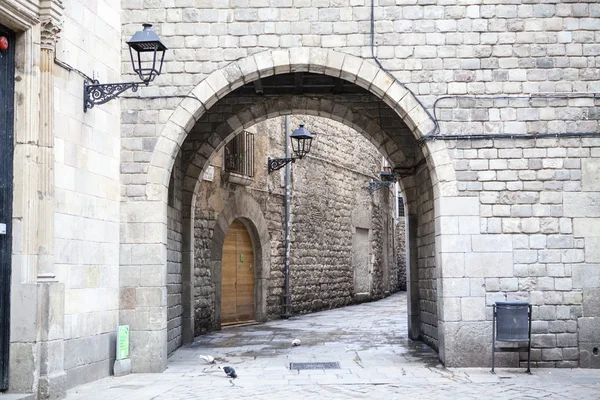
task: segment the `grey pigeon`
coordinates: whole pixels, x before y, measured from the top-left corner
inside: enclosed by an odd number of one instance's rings
[[[237,375],[233,367],[226,366],[222,368],[226,375],[232,378],[237,378]],[[221,368],[220,366],[219,368]]]

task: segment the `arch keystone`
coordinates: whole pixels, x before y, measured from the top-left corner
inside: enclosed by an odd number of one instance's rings
[[[285,50],[278,50],[273,52],[273,65],[275,74],[287,73],[291,72],[290,57],[289,51]]]
[[[294,48],[290,49],[290,56],[291,72],[308,72],[310,60],[310,53],[309,48],[299,47],[301,48]]]

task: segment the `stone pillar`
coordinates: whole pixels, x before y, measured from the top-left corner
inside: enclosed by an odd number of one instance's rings
[[[120,270],[119,275],[121,299],[127,294],[128,302],[120,302],[119,325],[130,325],[130,354],[132,373],[149,372],[163,372],[167,366],[167,291],[166,287],[167,275],[167,205],[165,199],[140,201],[129,200],[121,204],[122,236],[120,255]],[[166,185],[164,189],[166,195]]]
[[[60,29],[60,23],[55,19],[48,16],[42,20],[41,33],[40,66],[40,93],[38,154],[37,226],[36,244],[37,249],[38,313],[38,333],[40,372],[38,387],[38,395],[39,399],[63,397],[66,389],[66,374],[64,370],[64,284],[55,280],[56,272],[53,260],[54,246],[54,215],[55,211],[54,190],[54,78],[53,72],[56,40]]]
[[[182,344],[192,343],[194,339],[194,228],[194,224],[193,212],[191,205],[183,209],[182,234],[182,300],[183,310],[182,333]]]
[[[417,240],[418,216],[409,214],[406,218],[407,222],[406,227],[406,247],[407,251],[406,264],[407,293],[408,333],[410,339],[416,340],[420,338],[420,320],[419,297],[418,268],[418,251]]]
[[[40,68],[40,106],[39,110],[40,118],[38,145],[38,176],[36,213],[37,233],[35,242],[38,254],[37,263],[37,280],[53,280],[56,276],[53,263],[54,233],[54,93],[54,81],[53,70],[55,54],[55,42],[59,29],[53,21],[43,21],[41,33]]]

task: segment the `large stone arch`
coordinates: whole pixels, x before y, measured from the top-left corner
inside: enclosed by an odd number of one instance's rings
[[[251,106],[238,112],[227,121],[223,122],[210,137],[197,151],[191,158],[185,172],[183,186],[183,198],[184,208],[195,204],[194,197],[198,194],[200,178],[209,162],[205,155],[213,151],[218,151],[230,140],[243,130],[267,119],[290,114],[304,114],[325,117],[343,123],[359,132],[373,143],[385,157],[393,163],[399,163],[406,160],[403,150],[396,145],[388,138],[388,134],[382,129],[376,121],[361,114],[347,105],[327,99],[311,99],[307,96],[301,95],[291,95],[269,99],[261,104]],[[239,124],[231,125],[231,119],[239,121]],[[212,147],[211,143],[219,143],[216,147]],[[225,140],[220,139],[225,135]]]
[[[247,83],[276,74],[305,71],[337,77],[356,84],[372,93],[393,109],[406,124],[417,140],[435,130],[436,125],[428,112],[409,90],[393,78],[385,71],[368,60],[329,49],[315,48],[292,48],[284,50],[265,51],[231,63],[224,67],[211,73],[190,92],[191,98],[184,99],[178,106],[162,129],[148,168],[146,190],[147,200],[161,200],[165,198],[172,166],[181,146],[187,135],[201,116],[220,99]],[[231,118],[228,122],[234,130],[240,126],[240,121]],[[446,165],[445,161],[451,158],[441,156],[439,166]],[[440,154],[431,151],[432,160],[436,161]]]
[[[294,48],[286,50],[265,51],[231,63],[206,76],[175,109],[161,130],[147,169],[144,201],[128,201],[122,208],[123,221],[126,230],[129,223],[142,223],[158,232],[165,230],[167,194],[172,167],[184,141],[198,120],[221,99],[247,83],[274,75],[296,72],[320,73],[342,79],[362,87],[390,107],[410,131],[416,143],[427,134],[435,131],[436,125],[429,113],[410,91],[369,60],[331,50],[316,48]],[[135,290],[136,297],[144,300],[131,309],[121,311],[121,322],[135,324],[131,331],[131,357],[134,372],[157,372],[165,369],[167,357],[166,266],[166,243],[158,236],[150,243],[129,243],[123,245],[121,266],[126,278],[122,278],[122,290]],[[430,212],[437,220],[441,197],[458,195],[454,170],[444,141],[432,142],[426,141],[422,149],[426,165],[431,174],[431,185],[436,212]],[[182,220],[184,241],[182,248],[183,297],[188,298],[186,291],[192,291],[193,255],[193,208],[189,207]],[[235,131],[243,129],[244,123],[238,118],[229,118],[224,128],[229,134],[212,138],[208,147],[199,153],[206,161]],[[193,306],[183,318],[184,343],[192,340]],[[187,181],[187,204],[192,204],[196,182]],[[436,240],[436,261],[439,265],[438,277],[442,278],[440,250]],[[400,176],[413,174],[416,167],[397,172]],[[440,340],[440,355],[443,356],[443,336]],[[143,259],[135,257],[144,253]],[[201,161],[197,165],[207,164]]]

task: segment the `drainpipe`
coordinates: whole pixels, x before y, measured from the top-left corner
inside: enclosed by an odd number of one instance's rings
[[[285,238],[285,258],[284,275],[285,283],[283,304],[284,306],[283,318],[288,318],[292,315],[291,304],[290,273],[290,256],[291,242],[290,238],[291,226],[290,212],[291,192],[291,163],[288,163],[285,167],[285,230],[284,234]],[[289,115],[285,115],[285,122],[284,132],[285,138],[285,157],[290,159],[290,138],[289,134],[290,130],[290,119]]]

